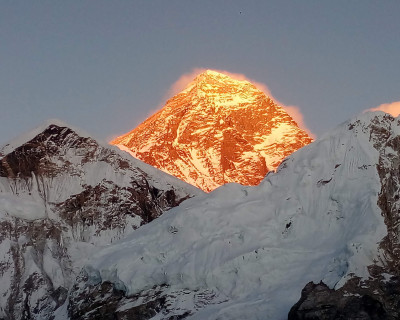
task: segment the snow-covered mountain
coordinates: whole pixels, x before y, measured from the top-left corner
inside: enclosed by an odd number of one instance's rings
[[[51,121],[42,126],[6,145],[0,151],[0,319],[49,319],[53,310],[64,303],[69,289],[90,255],[101,248],[123,237],[138,227],[151,221],[169,209],[201,191],[138,160],[115,147],[104,145],[94,140],[86,134],[57,121]]]
[[[267,172],[275,169],[285,157],[312,141],[305,131],[301,130],[286,111],[248,81],[240,81],[215,71],[207,70],[199,75],[181,92],[169,100],[164,107],[130,132],[119,137],[110,143],[127,148],[139,159],[206,191],[210,191],[226,183],[235,182],[245,185],[257,185],[264,177]]]
[[[335,315],[348,314],[340,319],[398,319],[400,260],[399,222],[400,218],[399,182],[400,146],[400,119],[381,112],[363,114],[347,122],[285,159],[276,172],[270,172],[258,186],[247,187],[236,184],[228,184],[210,193],[195,197],[132,233],[122,240],[97,252],[80,274],[69,296],[69,306],[58,309],[58,317],[68,314],[73,319],[210,319],[263,319],[280,320],[287,319],[290,308],[299,299],[301,290],[308,281],[323,282],[337,292],[321,285],[309,285],[303,292],[302,298],[291,313],[291,319],[338,319]],[[332,294],[338,295],[341,300],[332,301]],[[344,302],[335,309],[334,304]]]

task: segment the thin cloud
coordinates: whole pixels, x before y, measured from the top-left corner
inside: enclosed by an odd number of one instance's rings
[[[307,132],[315,140],[315,135],[311,131],[306,125],[304,121],[304,118],[298,106],[287,106],[282,103],[272,95],[267,85],[247,77],[243,74],[238,73],[234,73],[224,70],[213,69],[213,70],[227,75],[234,79],[239,80],[246,81],[250,82],[263,92],[273,100],[279,105],[283,107],[294,120],[300,128]],[[189,83],[194,80],[197,75],[207,70],[208,69],[202,68],[194,68],[191,72],[181,75],[178,80],[173,83],[167,92],[166,100],[177,94],[186,88]]]
[[[194,68],[191,72],[181,75],[178,80],[173,83],[169,89],[167,94],[169,98],[177,94],[186,88],[189,83],[193,81],[196,76],[208,69],[202,68]],[[256,81],[247,77],[243,74],[237,73],[233,73],[226,70],[212,69],[217,72],[227,75],[232,78],[237,80],[248,81],[255,85],[258,89],[262,91],[269,96],[272,97],[268,88],[265,84]]]
[[[382,104],[375,108],[368,109],[367,111],[382,111],[390,114],[395,117],[399,116],[400,114],[400,101],[395,101],[395,102],[384,104]]]
[[[194,68],[191,72],[181,75],[171,86],[168,90],[166,95],[166,99],[170,99],[173,96],[177,94],[186,88],[189,83],[192,82],[197,75],[205,71],[207,69],[199,68]]]
[[[300,128],[307,132],[307,133],[311,138],[315,140],[316,139],[316,135],[305,125],[304,118],[298,106],[290,105],[292,106],[287,106],[280,104],[288,113],[298,125]]]

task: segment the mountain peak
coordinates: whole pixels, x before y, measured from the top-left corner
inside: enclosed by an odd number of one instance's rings
[[[6,154],[11,152],[22,145],[33,139],[39,135],[50,129],[54,127],[69,129],[76,133],[79,136],[83,138],[88,138],[91,136],[83,130],[73,127],[58,119],[48,119],[40,125],[33,129],[22,134],[14,139],[10,141],[0,148],[0,154]]]
[[[203,99],[207,100],[207,105],[210,106],[214,105],[220,107],[238,107],[242,104],[247,103],[251,103],[261,96],[266,96],[263,92],[256,88],[253,84],[246,80],[239,80],[235,79],[229,75],[208,69],[198,75],[192,80],[180,94],[191,95],[194,100],[199,99]]]
[[[201,73],[181,92],[169,100],[163,108],[132,131],[114,140],[112,144],[123,146],[131,150],[136,157],[150,164],[206,191],[210,191],[228,182],[236,182],[246,185],[257,185],[268,171],[276,169],[284,157],[312,141],[305,131],[300,129],[295,122],[284,110],[248,81],[236,80],[229,76],[213,70],[206,70]]]
[[[247,83],[249,84],[250,82],[246,80],[242,80],[236,79],[230,75],[217,71],[209,69],[207,69],[196,76],[195,80],[200,81],[206,81],[210,79],[218,80],[222,82],[227,81],[229,82],[227,83],[234,82],[243,83]]]
[[[213,70],[208,69],[198,74],[186,87],[181,93],[187,93],[193,91],[202,91],[207,93],[211,93],[212,91],[224,89],[230,93],[237,92],[254,91],[261,92],[253,84],[246,80],[240,80],[236,79],[229,75]],[[219,92],[220,95],[223,92]]]
[[[226,75],[217,71],[209,69],[206,70],[199,74],[200,77],[200,75],[215,76],[225,76],[226,78]]]

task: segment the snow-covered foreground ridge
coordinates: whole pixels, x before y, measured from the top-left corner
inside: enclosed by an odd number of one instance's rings
[[[400,137],[400,120],[381,112],[363,114],[347,122],[291,155],[281,164],[276,173],[269,173],[258,187],[245,187],[235,184],[228,184],[208,194],[193,198],[136,231],[123,240],[98,252],[86,268],[88,284],[110,281],[127,296],[154,294],[154,288],[158,288],[157,296],[165,296],[168,302],[153,319],[185,314],[193,319],[286,319],[289,309],[298,299],[302,288],[309,281],[323,281],[332,287],[340,287],[351,277],[369,278],[369,265],[382,265],[386,263],[380,243],[388,232],[378,202],[384,179],[377,170],[392,167],[392,158],[398,155],[400,149],[394,150],[390,142]],[[133,304],[140,305],[143,301],[136,300]]]

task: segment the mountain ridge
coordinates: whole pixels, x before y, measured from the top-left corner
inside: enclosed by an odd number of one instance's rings
[[[89,136],[82,136],[61,122],[51,120],[3,147],[0,165],[0,268],[0,318],[11,319],[48,319],[54,310],[65,302],[67,293],[87,258],[101,247],[108,245],[157,217],[170,208],[180,204],[184,200],[202,192],[198,189],[143,163],[115,147],[102,145]]]
[[[281,160],[294,151],[312,141],[305,131],[299,128],[286,111],[248,81],[235,79],[215,71],[207,70],[199,75],[182,91],[167,101],[164,107],[148,118],[135,129],[113,140],[110,144],[121,145],[131,150],[136,157],[154,166],[206,191],[210,191],[226,183],[237,182],[246,185],[257,185],[268,171],[276,169]]]

